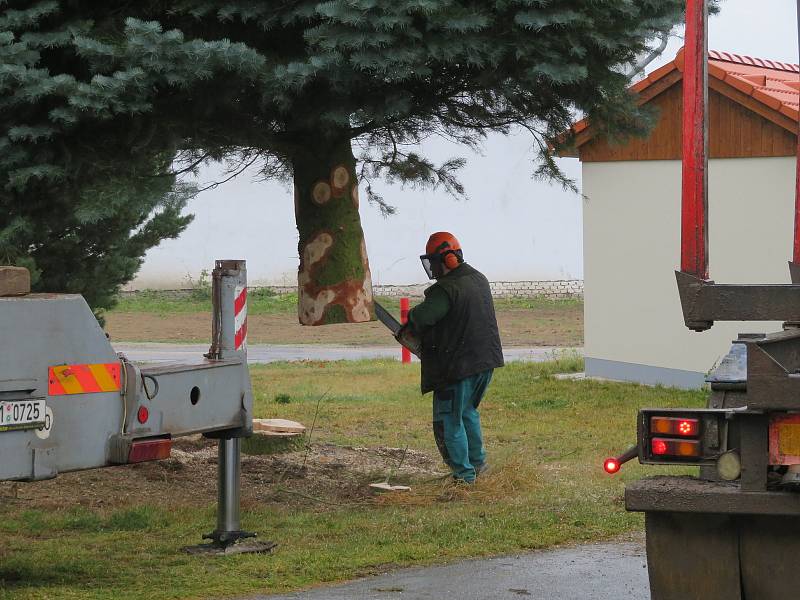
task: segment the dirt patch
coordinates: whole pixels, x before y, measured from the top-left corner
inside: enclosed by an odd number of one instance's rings
[[[583,307],[571,305],[562,307],[537,309],[510,309],[497,312],[498,324],[502,341],[505,346],[520,346],[524,347],[537,346],[576,347],[583,345]]]
[[[197,435],[176,440],[169,460],[63,474],[52,480],[28,483],[0,482],[0,505],[62,510],[80,506],[94,510],[115,509],[144,504],[158,505],[168,498],[173,505],[192,506],[207,506],[217,501],[217,443]],[[393,469],[397,472],[391,481],[414,482],[428,480],[445,474],[441,460],[409,449],[401,467],[397,469],[405,449],[379,447],[375,448],[345,447],[328,444],[313,444],[308,455],[305,450],[273,455],[243,455],[241,467],[242,487],[242,506],[270,503],[280,503],[285,506],[288,498],[292,505],[336,505],[371,501],[375,495],[367,484],[384,479]]]
[[[248,320],[248,339],[250,343],[293,344],[323,344],[360,346],[391,345],[393,341],[389,333],[382,324],[376,322],[357,324],[341,324],[318,327],[300,326],[294,314],[277,314],[273,315],[249,315]],[[579,304],[560,307],[536,309],[512,309],[497,311],[498,322],[504,346],[553,346],[570,347],[583,345],[583,309]],[[106,329],[113,341],[142,342],[208,342],[210,338],[210,313],[183,313],[164,315],[140,312],[111,312],[106,315]]]

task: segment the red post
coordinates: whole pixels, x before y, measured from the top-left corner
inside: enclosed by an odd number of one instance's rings
[[[409,297],[400,297],[400,316],[401,324],[406,324],[408,321],[408,315],[410,308]],[[411,351],[402,345],[402,363],[411,363]]]
[[[800,266],[800,130],[798,133],[798,154],[796,170],[796,191],[795,204],[794,227],[794,236],[793,255],[792,262]]]
[[[683,114],[682,135],[683,153],[681,243],[681,270],[703,279],[708,279],[708,246],[707,225],[708,203],[707,168],[708,131],[707,99],[708,95],[708,61],[707,38],[708,12],[706,0],[687,0],[683,82]]]
[[[800,265],[800,129],[798,132],[798,152],[796,172],[796,191],[795,206],[794,229],[794,238],[793,257],[792,261],[796,265]],[[798,40],[800,41],[800,0],[797,2]]]

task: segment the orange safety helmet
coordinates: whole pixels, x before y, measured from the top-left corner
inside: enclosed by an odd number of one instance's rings
[[[436,232],[431,235],[426,245],[426,254],[419,257],[427,274],[430,279],[435,279],[443,274],[440,265],[443,265],[449,269],[453,270],[463,263],[463,253],[460,244],[454,235],[448,232]]]

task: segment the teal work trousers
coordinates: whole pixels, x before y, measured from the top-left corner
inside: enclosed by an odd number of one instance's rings
[[[435,441],[442,457],[451,470],[454,478],[471,483],[475,481],[476,469],[480,470],[486,459],[482,438],[480,419],[478,407],[492,378],[493,371],[491,369],[463,379],[436,391],[433,395],[433,428]]]

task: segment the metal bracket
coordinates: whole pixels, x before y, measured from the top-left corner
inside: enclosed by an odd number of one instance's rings
[[[268,541],[264,542],[256,541],[239,541],[228,545],[212,543],[185,547],[183,550],[189,554],[196,555],[214,556],[253,553],[258,553],[262,554],[271,552],[278,544]]]
[[[713,281],[704,280],[687,273],[676,271],[676,278],[686,326],[695,331],[703,331],[712,327],[715,321],[800,321],[800,284],[717,284]]]

